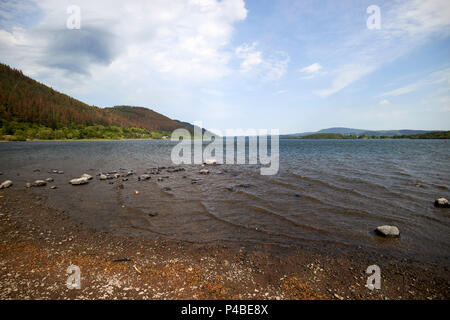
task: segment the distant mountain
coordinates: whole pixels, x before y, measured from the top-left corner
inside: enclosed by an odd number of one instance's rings
[[[407,129],[397,130],[375,130],[357,129],[341,127],[334,127],[320,130],[316,132],[309,132],[290,134],[280,136],[283,137],[298,137],[311,135],[316,134],[334,134],[347,135],[360,136],[364,135],[373,136],[390,136],[388,137],[404,135],[421,134],[432,132],[436,132],[436,130],[411,130]]]
[[[105,126],[117,126],[123,128],[132,128],[132,127],[154,131],[171,131],[181,127],[191,131],[191,127],[182,124],[152,110],[142,107],[120,106],[109,108],[101,108],[88,105],[67,95],[58,92],[49,87],[26,76],[19,70],[14,69],[4,64],[0,64],[0,119],[8,121],[16,121],[42,125],[53,129],[63,126],[77,125],[90,126],[100,125]]]

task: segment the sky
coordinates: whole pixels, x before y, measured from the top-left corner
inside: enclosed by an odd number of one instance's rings
[[[375,130],[400,129],[423,129],[450,130],[450,4],[448,0],[369,0],[278,0],[142,0],[128,1],[0,0],[0,62],[22,70],[28,76],[91,105],[103,107],[118,105],[145,106],[171,118],[189,122],[200,121],[209,130],[242,129],[279,129],[281,133],[298,133],[332,127],[346,127]],[[79,8],[79,20],[73,7]]]

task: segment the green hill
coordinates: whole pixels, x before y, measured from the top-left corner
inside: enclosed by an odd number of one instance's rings
[[[178,128],[191,129],[182,124],[152,110],[141,107],[120,106],[109,108],[101,108],[94,106],[90,106],[78,100],[57,91],[26,76],[19,70],[14,69],[4,64],[0,64],[0,139],[14,140],[33,139],[79,139],[102,138],[159,138]]]

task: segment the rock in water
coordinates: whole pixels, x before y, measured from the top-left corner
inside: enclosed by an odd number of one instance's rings
[[[104,174],[100,174],[100,180],[107,180],[107,176]]]
[[[4,182],[0,184],[0,189],[9,188],[11,185],[12,187],[13,182],[11,180],[8,180],[4,181]]]
[[[88,183],[88,179],[85,177],[80,177],[82,178],[77,178],[70,180],[70,184],[75,185],[81,185],[86,184]]]
[[[209,174],[209,170],[205,169],[203,169],[198,172],[201,174],[206,174],[204,175]]]
[[[31,185],[35,187],[46,186],[47,182],[46,184],[46,181],[42,180],[37,180]]]
[[[53,182],[54,180],[54,179],[50,177],[46,179],[46,182]]]
[[[385,237],[399,237],[400,233],[399,229],[395,226],[384,225],[376,228],[375,231],[378,234]]]
[[[138,179],[139,181],[143,181],[147,180],[151,178],[151,176],[147,174],[143,174],[139,176]]]
[[[209,165],[216,165],[217,163],[216,159],[212,158],[207,158],[206,160],[205,158],[204,164]]]
[[[436,207],[445,208],[449,208],[450,206],[450,204],[448,200],[444,198],[440,198],[436,200],[435,199],[434,206]]]
[[[85,173],[80,177],[82,178],[86,178],[87,180],[91,180],[93,177],[90,175]]]

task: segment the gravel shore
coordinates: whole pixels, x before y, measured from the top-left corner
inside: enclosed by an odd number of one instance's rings
[[[389,257],[355,253],[351,254],[337,248],[288,248],[258,245],[241,247],[229,246],[225,243],[213,243],[205,244],[118,236],[92,229],[69,219],[64,213],[48,208],[44,197],[32,193],[27,190],[8,189],[0,191],[0,299],[277,299],[449,299],[449,275],[448,268],[420,264],[405,260],[399,261]],[[375,262],[382,268],[382,286],[380,290],[370,290],[365,287],[367,278],[366,268]],[[79,266],[81,274],[81,289],[67,289],[66,282],[68,277],[67,268],[71,265]]]

